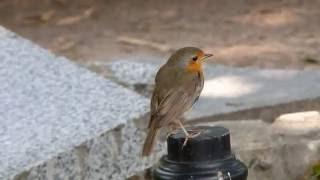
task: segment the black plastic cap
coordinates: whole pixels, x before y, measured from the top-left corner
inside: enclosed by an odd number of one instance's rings
[[[168,148],[168,155],[163,157],[153,171],[153,179],[158,180],[167,180],[171,179],[180,180],[196,179],[201,180],[219,180],[223,178],[226,180],[232,179],[233,180],[246,180],[247,176],[247,169],[245,165],[235,158],[231,152],[230,137],[229,130],[223,127],[216,127],[200,126],[190,130],[190,133],[200,132],[201,133],[197,136],[188,140],[186,145],[183,148],[183,144],[185,140],[185,135],[183,131],[179,131],[175,134],[170,135],[167,140]]]
[[[187,161],[191,162],[196,161],[196,162],[212,160],[221,159],[227,158],[227,157],[231,156],[230,135],[229,130],[223,127],[195,127],[197,128],[192,130],[195,134],[197,132],[201,133],[197,136],[188,140],[188,142],[183,148],[183,144],[185,140],[185,135],[182,130],[177,133],[172,135],[167,139],[168,149],[168,159],[174,161],[180,162],[183,161]]]

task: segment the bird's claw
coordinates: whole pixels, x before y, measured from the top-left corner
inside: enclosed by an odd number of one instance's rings
[[[187,143],[188,140],[192,138],[194,138],[201,134],[201,132],[200,131],[192,130],[188,130],[188,134],[187,134],[182,147],[183,149]]]

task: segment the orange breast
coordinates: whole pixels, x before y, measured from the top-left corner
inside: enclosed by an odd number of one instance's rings
[[[202,70],[202,66],[201,62],[192,62],[187,66],[187,70],[190,72],[201,72]]]

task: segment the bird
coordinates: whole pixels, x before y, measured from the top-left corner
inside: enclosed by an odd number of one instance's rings
[[[185,112],[189,110],[198,99],[202,90],[204,85],[203,64],[203,60],[204,60],[212,56],[212,54],[207,54],[197,47],[185,47],[175,51],[169,58],[165,64],[161,66],[156,75],[155,80],[155,86],[152,94],[150,106],[150,117],[148,127],[148,132],[143,146],[142,153],[142,157],[148,156],[151,154],[161,128],[177,129],[180,127],[186,136],[186,140],[193,137],[185,128],[182,122],[182,117]]]

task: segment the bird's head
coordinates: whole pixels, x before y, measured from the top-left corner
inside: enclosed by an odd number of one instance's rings
[[[167,64],[179,67],[184,68],[188,71],[193,72],[197,72],[202,71],[202,64],[203,60],[207,58],[212,56],[212,54],[205,54],[201,49],[194,47],[185,47],[183,48],[182,48],[173,53],[173,54],[169,59],[167,63]]]

